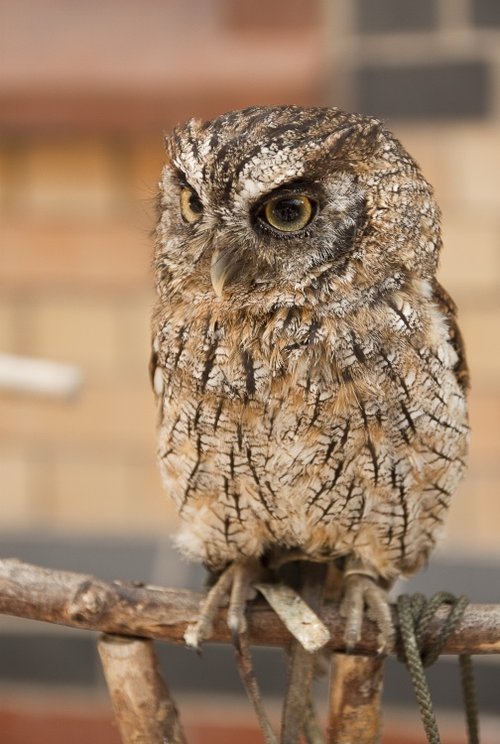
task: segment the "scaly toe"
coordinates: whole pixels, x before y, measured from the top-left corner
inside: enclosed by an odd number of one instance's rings
[[[221,574],[204,599],[200,608],[198,620],[194,623],[189,625],[184,634],[184,639],[187,645],[195,648],[199,648],[200,644],[211,637],[213,629],[213,622],[218,611],[227,596],[233,582],[233,577],[235,568],[233,563]]]
[[[232,635],[235,645],[239,636],[247,630],[247,624],[245,616],[246,604],[254,592],[252,585],[258,574],[258,568],[256,564],[247,562],[243,564],[236,564],[234,570],[228,611],[227,616],[227,623]]]
[[[364,612],[366,587],[367,577],[357,574],[352,574],[346,578],[344,593],[340,608],[340,614],[346,619],[346,624],[344,634],[344,641],[347,649],[353,648],[359,641],[361,637]]]
[[[379,653],[387,652],[394,644],[394,630],[388,597],[386,590],[377,583],[377,578],[369,572],[354,567],[346,570],[344,593],[339,613],[346,619],[346,625],[344,635],[345,644],[347,649],[352,649],[361,639],[363,619],[365,613],[378,626],[378,649]]]

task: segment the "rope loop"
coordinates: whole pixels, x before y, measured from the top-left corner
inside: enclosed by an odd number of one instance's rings
[[[403,646],[403,654],[399,658],[408,668],[419,707],[422,720],[429,744],[441,744],[440,738],[429,688],[424,668],[432,665],[438,658],[450,637],[458,626],[469,601],[465,596],[456,597],[448,592],[442,591],[432,596],[429,600],[422,594],[400,595],[397,602],[400,628]],[[460,655],[461,680],[468,733],[469,744],[479,744],[478,719],[471,659],[469,655]],[[449,606],[449,612],[438,636],[431,639],[426,638],[432,620],[442,605]]]

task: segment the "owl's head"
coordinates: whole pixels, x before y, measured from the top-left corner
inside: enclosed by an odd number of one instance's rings
[[[312,296],[318,297],[318,287],[329,292],[344,291],[350,283],[370,289],[394,274],[401,282],[409,271],[425,276],[434,271],[440,244],[438,212],[430,188],[398,141],[375,119],[331,109],[283,106],[267,108],[257,107],[229,113],[205,123],[193,119],[176,129],[166,143],[168,160],[161,177],[155,265],[159,293],[181,294],[185,302],[220,302],[229,305],[255,305],[270,297],[275,304],[305,303]]]

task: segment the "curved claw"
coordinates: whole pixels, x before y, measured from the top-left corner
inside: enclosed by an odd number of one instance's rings
[[[184,639],[187,645],[197,649],[202,642],[209,639],[212,633],[213,627],[213,622],[216,614],[226,598],[233,583],[233,576],[235,568],[233,563],[221,574],[206,596],[201,606],[198,620],[194,623],[189,625],[184,634]]]

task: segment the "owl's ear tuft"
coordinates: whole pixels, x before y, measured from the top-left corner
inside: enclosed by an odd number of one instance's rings
[[[351,124],[335,130],[327,134],[323,142],[323,145],[331,156],[340,151],[345,143],[350,141],[359,129],[358,124]]]
[[[191,142],[197,142],[200,138],[204,130],[205,123],[201,119],[195,118],[190,118],[186,123],[183,129],[187,132],[188,138]]]
[[[340,154],[345,144],[349,144],[350,148],[354,143],[359,144],[362,140],[364,150],[377,147],[380,133],[383,128],[382,123],[378,120],[373,118],[362,122],[357,122],[335,130],[327,135],[324,141],[324,145],[330,156]]]
[[[184,124],[176,126],[169,135],[165,135],[164,140],[165,147],[168,154],[172,160],[176,150],[182,148],[186,141],[193,143],[197,142],[200,134],[203,130],[204,124],[200,119],[192,118]]]

